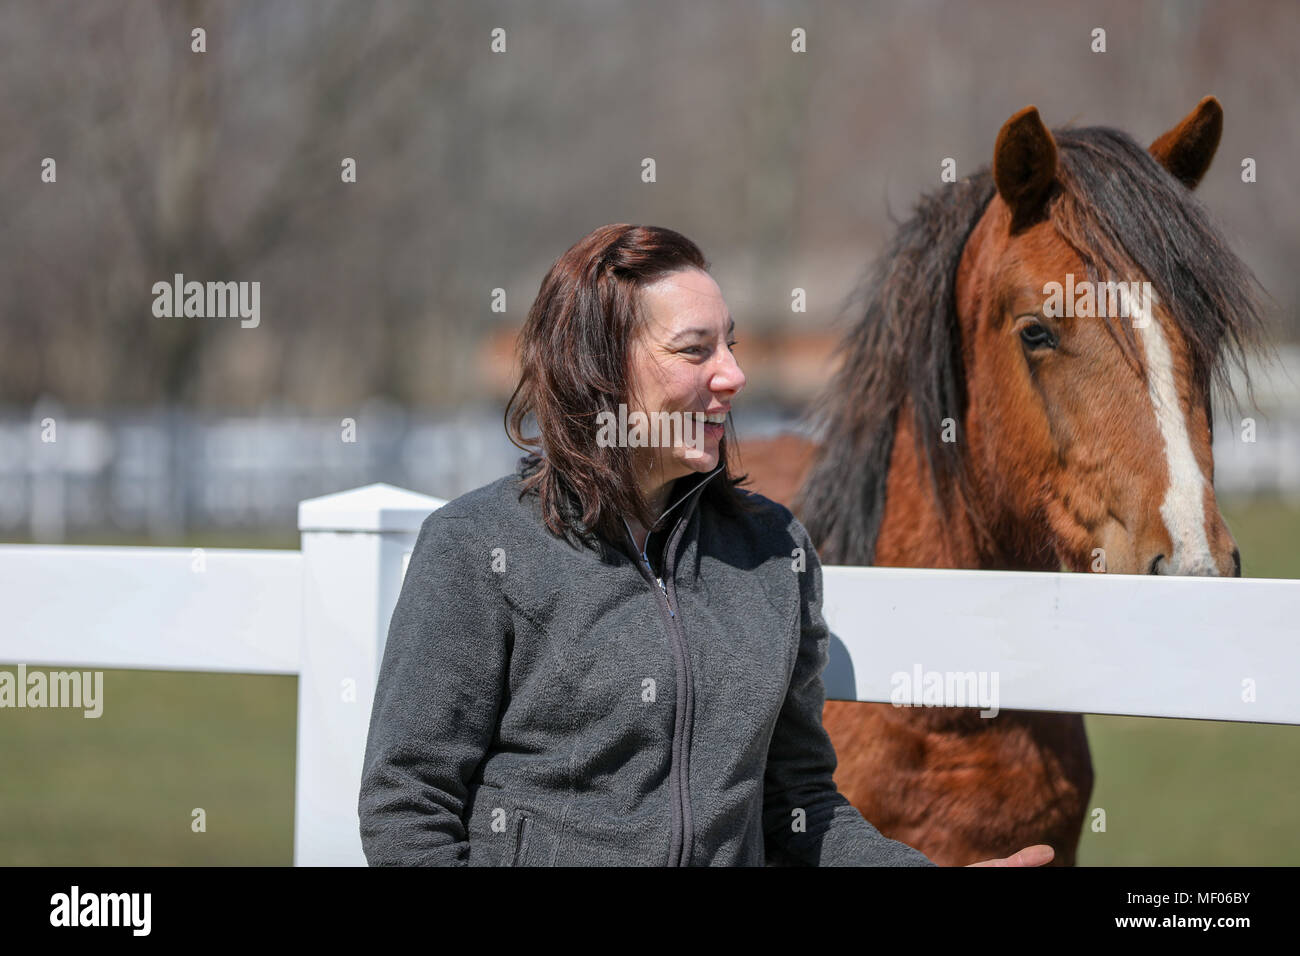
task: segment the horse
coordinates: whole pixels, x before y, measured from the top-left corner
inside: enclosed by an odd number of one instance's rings
[[[813,435],[746,443],[744,462],[751,489],[787,504],[807,528],[823,563],[937,568],[1241,576],[1240,552],[1217,506],[1213,484],[1211,383],[1234,399],[1228,358],[1245,370],[1246,350],[1261,341],[1262,289],[1192,193],[1210,166],[1221,136],[1223,110],[1208,96],[1145,150],[1125,133],[1108,127],[1047,129],[1033,105],[1010,116],[997,135],[991,165],[926,195],[846,301],[853,319],[842,338],[838,366],[812,407]],[[883,834],[913,846],[941,865],[966,865],[1044,842],[1056,850],[1053,865],[1074,865],[1095,777],[1082,714],[1006,711],[985,720],[976,709],[827,701],[822,717],[839,759],[833,778],[839,791]],[[1102,290],[1066,298],[1057,289]]]

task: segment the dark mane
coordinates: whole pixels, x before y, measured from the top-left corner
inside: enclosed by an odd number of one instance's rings
[[[875,544],[884,508],[885,487],[894,439],[896,414],[906,399],[911,400],[915,420],[932,424],[916,430],[918,451],[925,454],[937,500],[946,500],[940,490],[962,480],[958,443],[942,443],[933,425],[950,416],[961,422],[966,397],[959,348],[955,303],[956,270],[967,239],[996,190],[988,169],[922,197],[912,218],[900,226],[888,248],[863,279],[850,301],[865,303],[861,317],[846,332],[839,349],[843,362],[812,410],[820,446],[818,457],[794,507],[807,528],[823,562],[866,565],[874,562]]]
[[[987,166],[969,178],[928,193],[851,296],[849,308],[858,316],[841,341],[842,364],[811,411],[821,449],[794,506],[826,563],[862,565],[873,564],[899,410],[910,403],[918,454],[928,471],[931,489],[943,517],[953,508],[971,510],[962,425],[967,402],[955,299],[956,272],[966,241],[996,191]],[[1048,214],[1059,234],[1080,255],[1092,281],[1143,276],[1180,326],[1190,349],[1195,380],[1208,396],[1211,379],[1234,399],[1226,358],[1240,367],[1249,390],[1245,350],[1263,340],[1259,285],[1246,265],[1232,252],[1200,202],[1130,137],[1110,128],[1056,129],[1061,188],[1049,202]],[[1128,322],[1107,320],[1105,325],[1127,357],[1141,368],[1140,354]],[[957,442],[943,442],[938,423],[947,417],[956,420]]]
[[[1049,208],[1054,226],[1087,265],[1090,281],[1141,277],[1150,281],[1158,298],[1178,324],[1191,352],[1196,387],[1208,393],[1212,382],[1236,402],[1230,376],[1231,365],[1239,366],[1253,403],[1253,392],[1246,366],[1246,348],[1263,344],[1262,290],[1246,264],[1234,254],[1202,203],[1128,135],[1108,127],[1054,130],[1060,152],[1060,175],[1064,188]],[[1133,360],[1140,358],[1130,323],[1106,321],[1106,327]]]

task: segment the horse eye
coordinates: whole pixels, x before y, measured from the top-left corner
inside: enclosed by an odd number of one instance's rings
[[[1044,347],[1055,348],[1056,340],[1050,330],[1037,323],[1032,323],[1024,327],[1020,332],[1020,336],[1025,345],[1031,348],[1040,348]]]

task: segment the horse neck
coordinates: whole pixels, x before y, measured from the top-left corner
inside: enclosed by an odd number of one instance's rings
[[[886,490],[883,514],[875,550],[874,564],[881,566],[941,568],[1060,571],[1050,550],[1034,549],[1031,543],[1038,535],[995,514],[980,513],[980,518],[990,535],[980,535],[968,507],[954,497],[948,501],[948,513],[945,518],[934,498],[924,465],[916,451],[910,404],[905,404],[898,414]],[[981,507],[993,497],[983,492],[981,477],[973,472],[971,479],[975,490],[971,507]]]

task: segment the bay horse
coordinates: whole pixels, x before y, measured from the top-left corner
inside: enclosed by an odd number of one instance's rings
[[[941,568],[1240,576],[1240,554],[1218,508],[1213,486],[1211,379],[1233,395],[1224,360],[1230,355],[1245,371],[1245,349],[1261,340],[1259,285],[1191,194],[1211,164],[1223,128],[1220,103],[1210,96],[1145,151],[1126,134],[1106,127],[1047,129],[1032,105],[1014,114],[999,131],[990,167],[925,196],[849,301],[856,304],[829,385],[813,407],[816,442],[793,436],[745,444],[744,465],[754,490],[790,505],[809,530],[823,563]],[[837,753],[836,787],[884,834],[916,848],[941,865],[966,865],[1044,842],[1055,849],[1054,865],[1074,865],[1094,775],[1082,714],[1004,711],[986,720],[970,709],[829,701],[823,719]],[[1081,298],[1070,316],[1050,304],[1049,283],[1150,282],[1150,303],[1102,316]]]

